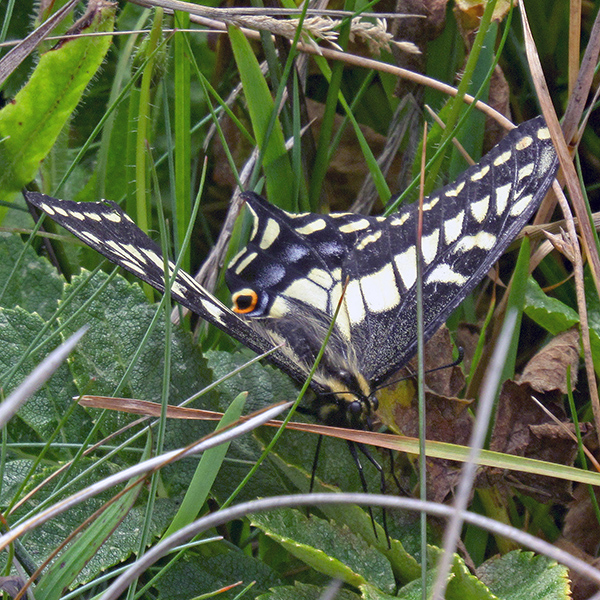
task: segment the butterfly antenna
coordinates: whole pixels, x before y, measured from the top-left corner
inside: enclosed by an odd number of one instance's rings
[[[464,358],[464,349],[460,345],[457,349],[458,355],[457,359],[450,363],[427,370],[424,374],[426,375],[437,371],[455,367],[459,365],[463,362]],[[385,383],[374,389],[373,392],[374,393],[384,388],[389,387],[406,380],[411,379],[416,375],[411,374]]]

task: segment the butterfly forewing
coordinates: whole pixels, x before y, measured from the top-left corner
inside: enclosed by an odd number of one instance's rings
[[[81,240],[107,258],[135,275],[159,291],[164,292],[165,286],[164,260],[161,248],[139,228],[117,204],[108,201],[83,203],[58,199],[36,192],[27,192],[27,200]],[[241,319],[185,272],[179,269],[171,283],[171,295],[178,302],[258,353],[270,351],[281,340],[275,340],[255,330],[251,321]],[[268,359],[298,380],[303,380],[306,374],[286,354],[286,348],[272,353]],[[170,277],[174,274],[175,264],[169,260]]]
[[[430,337],[485,275],[533,214],[553,181],[557,168],[557,157],[542,117],[526,123],[514,130],[476,165],[464,172],[457,181],[425,199],[423,206],[423,230],[421,252],[423,269],[424,325],[425,338]],[[345,272],[353,283],[346,300],[351,306],[352,345],[358,349],[359,367],[364,376],[376,386],[409,360],[415,352],[417,339],[416,320],[416,225],[418,205],[413,203],[390,216],[382,226],[376,241],[360,240],[348,260]]]

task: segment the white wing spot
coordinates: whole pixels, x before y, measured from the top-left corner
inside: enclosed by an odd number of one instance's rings
[[[86,217],[92,220],[99,222],[102,220],[102,217],[96,213],[90,212],[86,212],[84,213]]]
[[[224,322],[222,318],[225,313],[225,311],[217,305],[211,302],[207,302],[204,297],[202,300],[202,305],[205,311],[212,316],[212,317],[216,322],[220,323]]]
[[[280,295],[276,296],[270,308],[269,313],[269,317],[274,318],[279,318],[283,317],[289,313],[290,311],[289,303]]]
[[[422,237],[421,246],[422,253],[425,264],[430,264],[435,258],[437,253],[440,233],[439,229],[435,229],[430,235]]]
[[[465,212],[461,211],[453,218],[447,220],[444,224],[444,239],[446,244],[449,245],[461,236]]]
[[[542,127],[537,131],[537,135],[538,139],[542,140],[546,140],[550,139],[550,132],[548,128],[549,127]]]
[[[375,242],[380,238],[382,234],[382,230],[378,230],[365,236],[359,243],[356,247],[357,250],[362,250],[368,245]]]
[[[400,276],[404,285],[408,290],[416,281],[416,250],[414,246],[412,246],[404,252],[395,256],[394,261]]]
[[[339,227],[339,231],[343,233],[351,233],[363,230],[369,227],[371,225],[367,219],[360,219],[360,220],[343,225]]]
[[[84,215],[80,212],[75,211],[71,211],[70,213],[70,217],[73,218],[74,218],[80,221],[84,221],[85,219],[85,215]]]
[[[482,223],[488,213],[490,197],[489,194],[481,200],[474,202],[470,205],[470,210],[472,215],[478,223]]]
[[[136,257],[141,263],[145,263],[146,262],[141,252],[134,246],[130,244],[126,245],[123,245],[123,249],[131,255]]]
[[[499,166],[505,163],[511,158],[512,154],[513,153],[509,150],[500,155],[494,160],[493,165],[495,166]]]
[[[471,236],[464,236],[458,243],[454,249],[454,253],[467,252],[475,248],[479,248],[485,250],[491,250],[494,246],[496,242],[496,236],[490,233],[483,231],[481,231],[476,234]]]
[[[236,266],[235,271],[236,274],[238,275],[257,257],[257,253],[256,252],[252,252]]]
[[[229,263],[228,268],[232,268],[246,252],[246,248],[244,248],[236,254],[231,260]]]
[[[164,262],[162,257],[155,253],[155,252],[145,248],[140,249],[148,258],[151,262],[155,264],[158,268],[163,269],[164,267]]]
[[[283,292],[283,295],[298,300],[323,312],[326,312],[329,298],[327,292],[320,286],[305,278],[294,280]]]
[[[360,279],[360,286],[363,296],[368,307],[372,312],[378,313],[390,310],[396,307],[400,302],[400,295],[396,283],[394,270],[391,264],[388,264],[377,272],[366,276]]]
[[[499,216],[505,212],[510,194],[511,194],[512,185],[513,184],[509,183],[504,185],[497,188],[495,196],[496,208],[496,214]]]
[[[527,208],[530,204],[533,196],[529,194],[524,196],[517,202],[511,207],[510,214],[513,218],[514,217],[521,215]]]
[[[358,281],[354,280],[349,282],[344,297],[344,302],[350,323],[355,325],[362,322],[366,316],[366,311],[363,300],[360,286]]]
[[[177,294],[181,297],[185,297],[186,293],[186,289],[176,280],[171,283],[171,288],[170,288],[172,293]]]
[[[302,227],[296,228],[296,233],[303,235],[308,235],[321,230],[326,227],[326,223],[324,219],[320,218],[310,222]]]
[[[280,233],[280,227],[278,223],[273,219],[269,218],[266,226],[264,230],[262,238],[260,242],[259,247],[264,250],[268,249],[278,237]]]
[[[548,172],[553,164],[556,157],[554,147],[543,148],[538,161],[538,169],[540,173],[544,174]]]
[[[527,148],[533,143],[533,139],[529,136],[526,136],[522,138],[515,144],[515,149],[519,151]]]
[[[465,185],[465,182],[463,181],[453,189],[444,192],[445,196],[450,197],[456,197],[461,192]]]
[[[489,165],[485,165],[485,166],[481,168],[478,172],[474,173],[471,177],[471,181],[475,182],[480,180],[486,176],[490,169]]]
[[[410,218],[410,213],[406,213],[399,217],[393,217],[390,221],[390,225],[396,227],[398,227],[404,225],[406,221]]]
[[[534,163],[532,162],[519,169],[518,173],[518,177],[519,181],[529,176],[533,173],[534,167]]]
[[[330,274],[326,271],[322,269],[314,268],[308,273],[307,277],[308,279],[324,288],[329,289],[333,284],[333,280]]]
[[[122,219],[121,220],[121,215],[117,212],[115,211],[111,211],[113,212],[109,212],[105,213],[105,216],[106,220],[116,223],[120,223]]]
[[[121,244],[116,242],[113,240],[105,240],[105,245],[113,250],[117,254],[124,259],[128,261],[136,257],[132,257]],[[144,260],[141,262],[145,263],[146,261]]]
[[[423,203],[423,211],[428,211],[432,209],[436,206],[440,199],[440,195],[428,201]]]
[[[55,210],[49,205],[45,203],[40,203],[40,208],[46,213],[51,216],[55,214]]]
[[[125,259],[123,259],[121,263],[121,266],[142,276],[142,277],[146,275],[146,274],[145,270],[136,263],[133,262]]]
[[[78,236],[83,238],[88,241],[91,245],[92,245],[96,244],[101,246],[102,242],[99,238],[92,234],[87,231],[80,231],[79,233],[78,231]]]
[[[55,211],[60,215],[64,217],[68,217],[69,216],[69,212],[68,212],[61,207],[59,206],[55,206]]]
[[[432,283],[447,283],[454,284],[458,286],[464,285],[467,281],[466,277],[455,271],[447,264],[442,264],[435,267],[431,273],[427,277],[425,283],[429,284]]]

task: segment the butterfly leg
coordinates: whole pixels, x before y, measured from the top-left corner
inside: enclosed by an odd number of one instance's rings
[[[316,473],[322,443],[323,437],[322,435],[319,435],[312,466],[311,476],[309,489],[309,493],[313,492]]]
[[[364,492],[368,494],[368,487],[361,462],[357,451],[357,447],[363,454],[375,467],[379,472],[381,476],[381,493],[385,493],[386,486],[383,469],[379,463],[375,460],[368,449],[362,444],[357,444],[348,440],[348,446],[353,459],[357,467],[362,487]],[[386,536],[388,547],[392,547],[391,546],[387,525],[387,518],[385,509],[382,511],[383,515],[383,525]],[[371,507],[369,505],[368,510],[371,519],[375,537],[378,538],[373,512]]]
[[[356,444],[358,448],[366,458],[370,461],[380,474],[380,490],[381,494],[386,494],[387,488],[384,470],[380,463],[375,459],[369,449],[363,444]],[[382,511],[383,526],[386,536],[388,548],[391,548],[391,543],[387,523],[387,512],[384,508]],[[366,489],[366,484],[360,463],[357,456],[353,456],[357,464],[365,492],[369,490]],[[375,530],[374,521],[373,526]],[[372,514],[371,517],[373,519]],[[377,536],[376,531],[375,534]]]

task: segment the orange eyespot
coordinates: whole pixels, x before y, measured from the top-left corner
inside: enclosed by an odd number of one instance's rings
[[[258,301],[258,295],[254,290],[248,289],[244,289],[232,295],[233,309],[232,307],[233,312],[240,314],[247,314],[251,312],[256,308]]]

